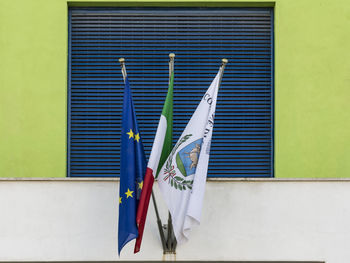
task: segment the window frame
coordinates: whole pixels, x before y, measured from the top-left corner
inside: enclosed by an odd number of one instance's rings
[[[70,153],[71,145],[71,133],[70,135],[71,127],[71,100],[70,96],[71,92],[72,77],[72,71],[71,66],[72,58],[71,49],[72,51],[71,36],[71,27],[72,19],[71,12],[76,9],[88,11],[103,10],[107,12],[112,10],[116,8],[116,7],[101,8],[97,7],[88,7],[84,8],[80,7],[69,7],[68,12],[68,76],[67,80],[68,84],[67,94],[67,177],[80,177],[78,176],[70,176],[71,166],[71,157]],[[270,167],[271,171],[270,176],[259,176],[256,178],[273,178],[275,171],[274,167],[275,161],[274,159],[275,151],[275,100],[274,95],[275,89],[274,76],[275,78],[275,67],[274,32],[274,9],[270,7],[247,8],[229,7],[237,10],[242,9],[240,10],[251,9],[249,10],[258,9],[267,9],[271,10],[271,32],[270,30],[271,38],[271,72],[270,76],[271,86],[271,146],[270,150],[271,152]],[[224,177],[217,177],[220,178],[254,178],[255,176],[226,176]],[[129,7],[132,9],[140,9],[140,8]],[[147,9],[147,7],[140,7],[143,9]],[[99,178],[101,176],[94,176],[95,178]],[[199,8],[194,6],[189,8]],[[174,9],[177,7],[173,7],[170,9]],[[208,9],[214,9],[209,7],[208,7]],[[210,178],[216,178],[215,176]],[[159,8],[164,8],[160,6]]]

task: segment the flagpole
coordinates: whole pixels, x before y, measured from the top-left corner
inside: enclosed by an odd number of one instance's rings
[[[172,218],[170,212],[168,212],[168,217],[167,236],[167,252],[174,253],[176,249],[176,239],[174,235],[172,222]],[[175,55],[174,53],[170,53],[169,56],[169,85],[170,85],[172,74],[173,76],[174,70],[174,61]]]
[[[123,58],[119,58],[120,66],[121,64],[121,69],[123,77],[124,82],[125,82],[127,75],[125,65],[125,59]]]
[[[156,201],[153,190],[152,188],[151,197],[152,195],[152,200],[153,202],[156,215],[158,228],[162,244],[163,250],[163,254],[165,250],[166,252],[166,244],[165,237],[161,220],[159,214]]]
[[[219,81],[219,83],[218,87],[220,88],[221,84],[224,71],[225,67],[228,62],[229,61],[225,58],[223,58],[222,61],[221,68],[220,66],[221,73]]]
[[[152,198],[156,214],[158,227],[162,244],[163,250],[164,251],[166,251],[166,243],[164,234],[161,220],[159,214],[157,205],[154,194],[153,189],[152,192]],[[124,83],[125,83],[127,75],[126,70],[125,64],[125,60],[124,58],[120,58],[119,60],[123,77]]]
[[[169,58],[169,83],[170,85],[171,76],[174,71],[174,61],[175,55],[174,53],[170,53],[169,56],[170,60]]]

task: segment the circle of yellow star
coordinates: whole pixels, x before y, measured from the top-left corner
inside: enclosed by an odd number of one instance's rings
[[[131,128],[129,132],[126,133],[129,135],[129,139],[132,138],[134,138],[134,134],[132,130]]]
[[[127,192],[125,192],[127,199],[129,197],[133,198],[132,193],[135,191],[130,191],[129,187]]]
[[[137,133],[134,138],[134,141],[135,139],[138,143],[140,138],[139,134],[140,133]]]
[[[143,188],[143,182],[142,180],[139,184],[138,182],[138,188],[141,189]]]

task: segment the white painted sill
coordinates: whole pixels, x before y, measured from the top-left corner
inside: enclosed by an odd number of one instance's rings
[[[350,178],[207,178],[207,182],[350,182]],[[120,178],[114,178],[102,177],[98,178],[84,177],[79,178],[63,177],[42,178],[40,177],[14,177],[12,178],[0,178],[0,182],[24,182],[26,181],[31,182],[35,181],[50,182],[50,181],[55,182],[60,182],[58,181],[65,182],[118,182]]]

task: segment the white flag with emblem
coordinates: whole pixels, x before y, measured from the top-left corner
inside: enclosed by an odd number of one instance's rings
[[[210,148],[214,122],[214,118],[219,84],[223,69],[222,66],[208,89],[179,139],[169,155],[158,175],[158,184],[172,217],[174,231],[178,244],[182,243],[188,240],[191,229],[193,225],[199,225],[200,221],[208,167]]]

